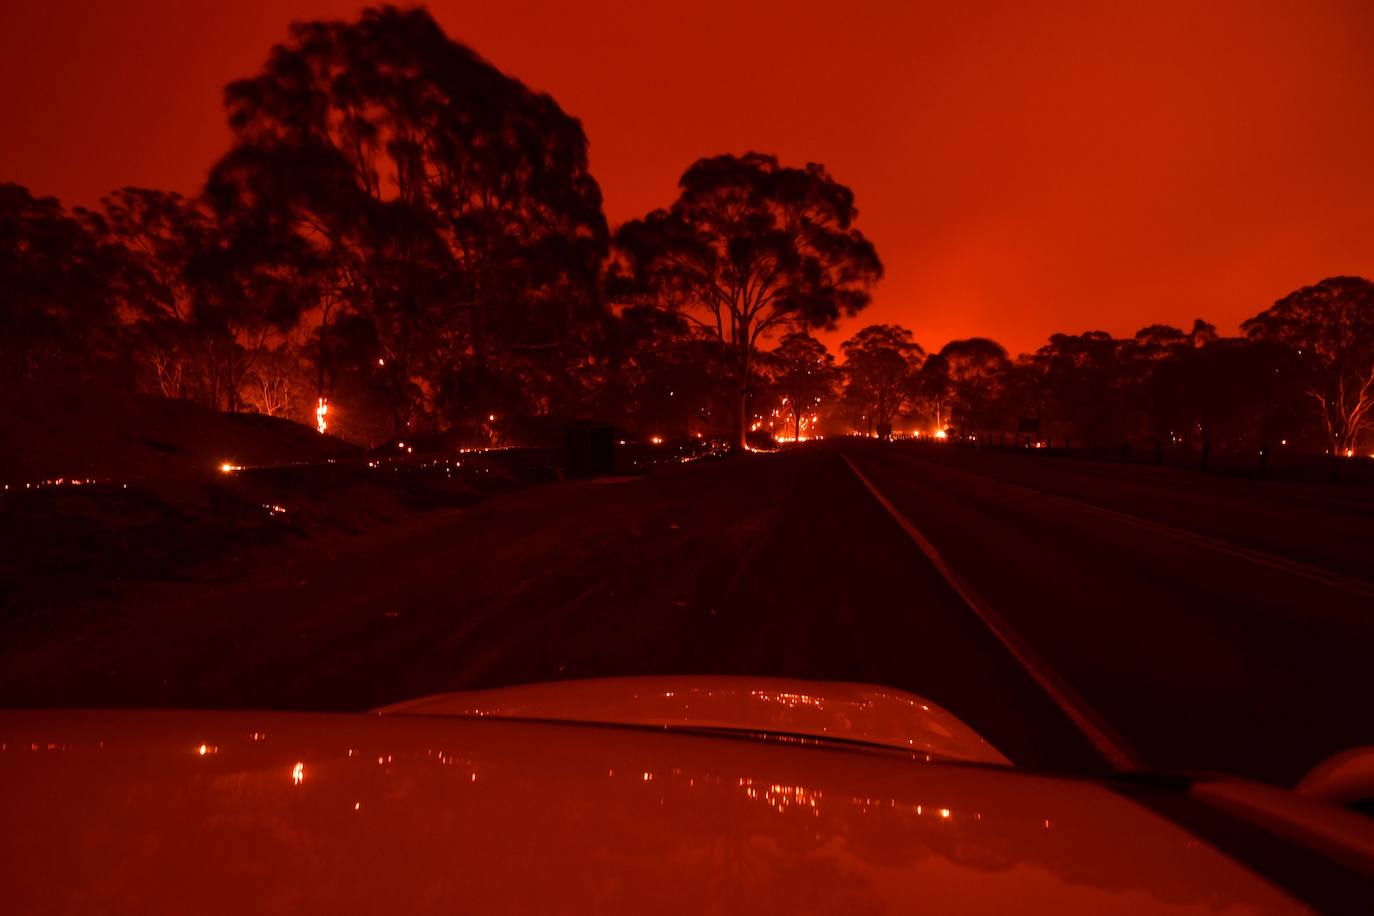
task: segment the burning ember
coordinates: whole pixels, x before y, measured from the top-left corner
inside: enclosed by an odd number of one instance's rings
[[[324,434],[327,428],[326,416],[328,411],[328,404],[327,399],[323,397],[319,397],[317,403],[317,407],[315,412],[318,432]]]

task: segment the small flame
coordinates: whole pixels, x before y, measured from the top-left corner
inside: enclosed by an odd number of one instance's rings
[[[328,412],[328,403],[327,398],[319,397],[317,401],[317,407],[315,412],[318,432],[324,434],[327,428],[326,416]]]
[[[300,785],[304,779],[304,767],[303,762],[297,761],[292,770],[292,779],[294,785]]]

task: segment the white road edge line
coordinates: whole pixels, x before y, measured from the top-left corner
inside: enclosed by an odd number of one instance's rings
[[[884,496],[847,455],[840,454],[849,468],[875,499],[913,541],[932,565],[1031,677],[1084,735],[1113,768],[1121,772],[1135,772],[1145,769],[1142,760],[1126,741],[1106,724],[1067,683],[1054,672],[1015,631],[944,559],[929,539]]]

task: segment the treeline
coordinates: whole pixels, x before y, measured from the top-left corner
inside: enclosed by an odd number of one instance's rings
[[[857,230],[854,195],[817,164],[791,168],[762,153],[703,157],[683,173],[674,203],[612,230],[607,224],[580,122],[446,36],[425,10],[378,7],[353,20],[297,23],[256,74],[224,90],[232,143],[194,197],[137,187],[116,191],[93,210],[68,210],[17,185],[0,185],[0,369],[6,384],[107,386],[147,391],[220,409],[290,417],[365,443],[436,431],[475,443],[538,441],[572,418],[596,418],[645,436],[790,436],[914,427],[963,435],[1025,431],[1100,442],[1143,436],[1301,442],[1332,451],[1358,448],[1374,399],[1374,295],[1365,279],[1335,278],[1289,295],[1245,325],[1245,338],[1219,338],[1211,327],[1151,327],[1124,341],[1099,333],[1057,335],[1035,354],[1012,358],[990,339],[955,341],[928,355],[908,329],[868,326],[841,345],[842,365],[810,334],[861,312],[884,269],[871,243]]]
[[[841,371],[822,359],[814,376],[826,380],[809,403],[832,403],[828,429],[877,435],[892,432],[942,433],[959,438],[994,437],[1001,441],[1091,447],[1174,447],[1236,451],[1279,448],[1344,455],[1367,453],[1374,400],[1374,284],[1362,278],[1335,277],[1294,292],[1243,324],[1244,337],[1219,337],[1214,326],[1198,319],[1189,330],[1154,324],[1123,340],[1100,331],[1054,335],[1036,352],[1012,358],[1001,345],[987,338],[958,339],[927,355],[907,329],[885,324],[866,327],[840,346],[846,360]],[[794,402],[791,391],[774,393],[769,418],[756,417],[755,422],[777,425],[772,412]]]

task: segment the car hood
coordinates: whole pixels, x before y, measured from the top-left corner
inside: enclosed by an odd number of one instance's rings
[[[499,911],[506,912],[806,912],[1005,911],[1210,913],[1299,910],[1293,899],[1162,817],[1099,784],[1025,774],[1005,767],[934,764],[918,753],[755,741],[655,729],[437,716],[192,712],[23,712],[0,713],[0,878],[10,912],[86,913]]]
[[[961,720],[925,698],[899,690],[864,684],[715,676],[646,677],[575,680],[431,696],[378,709],[383,714],[469,716],[762,733],[858,743],[918,752],[949,761],[1009,765],[1009,761]]]

